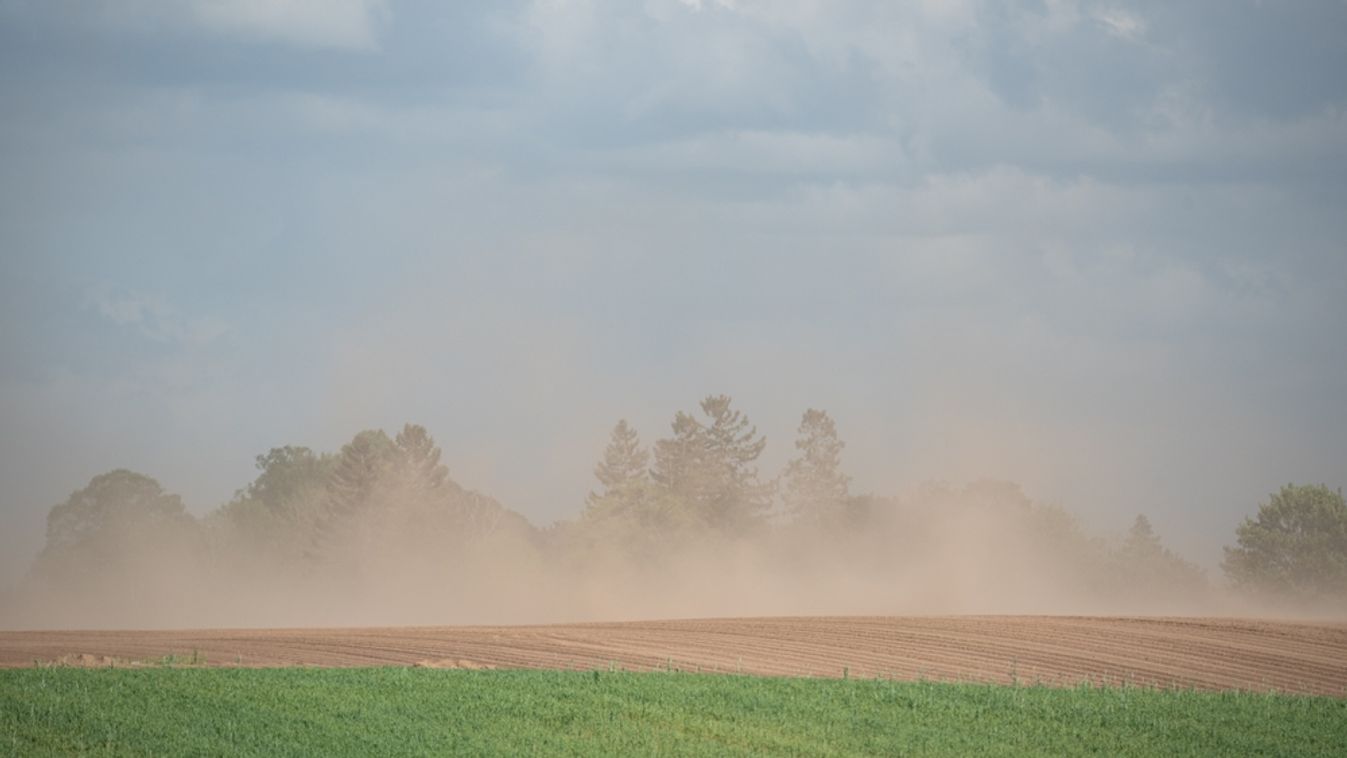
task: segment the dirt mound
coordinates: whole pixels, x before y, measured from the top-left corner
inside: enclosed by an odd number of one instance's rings
[[[960,616],[956,617],[817,617],[691,620],[532,626],[245,630],[0,632],[0,665],[13,667],[66,660],[192,661],[197,664],[235,666],[347,666],[418,665],[442,668],[513,668],[667,670],[778,675],[878,677],[1058,685],[1099,684],[1295,692],[1347,696],[1347,623],[1208,618],[1136,618],[1005,616]]]

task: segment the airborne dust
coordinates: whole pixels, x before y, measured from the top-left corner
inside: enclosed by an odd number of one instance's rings
[[[897,498],[853,493],[844,470],[844,444],[829,414],[811,410],[803,416],[792,460],[778,476],[766,476],[756,464],[766,442],[728,397],[708,397],[696,412],[676,414],[669,436],[648,446],[625,421],[617,425],[596,469],[596,488],[575,518],[543,528],[452,479],[431,435],[412,424],[394,435],[366,430],[334,454],[287,446],[258,457],[258,477],[225,506],[197,520],[147,476],[119,469],[97,477],[49,515],[46,547],[2,611],[5,628],[350,626],[533,623],[719,616],[979,613],[1192,615],[1247,612],[1214,579],[1167,548],[1143,516],[1125,536],[1107,539],[1088,534],[1066,510],[1034,503],[1014,484],[987,480],[959,486],[931,484]]]

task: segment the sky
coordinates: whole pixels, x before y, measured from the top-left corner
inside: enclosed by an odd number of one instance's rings
[[[1171,546],[1213,568],[1239,522],[1284,483],[1347,483],[1347,2],[1196,0],[1181,3],[786,0],[554,0],[446,3],[414,0],[0,0],[0,584],[17,579],[42,545],[45,513],[100,472],[124,466],[152,475],[203,515],[253,479],[253,456],[287,443],[334,451],[361,429],[423,423],[437,439],[453,477],[543,524],[578,514],[611,426],[625,416],[650,443],[707,394],[729,394],[768,437],[762,475],[780,472],[805,408],[825,408],[837,421],[854,490],[898,495],[928,481],[1015,480],[1036,501],[1064,506],[1098,533],[1118,533],[1144,512]]]

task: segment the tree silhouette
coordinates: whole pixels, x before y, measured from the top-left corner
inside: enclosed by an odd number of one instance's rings
[[[785,474],[785,508],[800,520],[810,522],[820,522],[840,515],[847,504],[849,478],[840,472],[840,454],[845,445],[838,437],[834,422],[825,411],[810,409],[803,414],[795,444],[800,455],[788,463]]]
[[[416,496],[424,496],[439,490],[447,480],[449,470],[440,462],[441,452],[425,428],[419,425],[406,424],[401,432],[396,435],[391,456],[392,472],[399,479],[397,484]]]
[[[204,524],[221,560],[229,562],[231,556],[243,562],[254,562],[261,556],[289,560],[302,558],[320,522],[325,517],[328,497],[327,489],[337,458],[329,454],[317,455],[307,447],[284,446],[255,457],[255,465],[260,472],[255,480],[237,493],[231,501],[206,518]]]
[[[1245,520],[1237,529],[1237,547],[1226,547],[1223,569],[1236,587],[1266,596],[1296,602],[1341,604],[1347,601],[1347,508],[1341,490],[1333,491],[1324,486],[1299,486],[1288,484],[1261,506],[1255,518]]]
[[[375,493],[378,483],[388,470],[394,456],[394,444],[382,430],[365,430],[360,432],[341,450],[334,470],[328,484],[329,518],[340,518],[360,511],[368,507]]]
[[[760,483],[755,463],[767,443],[744,414],[731,408],[731,399],[723,394],[705,398],[699,406],[711,423],[704,425],[687,413],[678,412],[672,425],[673,438],[656,441],[652,479],[709,527],[727,535],[745,535],[763,527],[765,510],[770,507],[771,485]]]
[[[123,468],[95,476],[86,487],[72,494],[65,503],[53,507],[48,516],[46,544],[34,566],[34,576],[59,588],[105,585],[157,586],[187,576],[201,550],[196,520],[187,513],[179,497],[165,492],[156,480]]]
[[[586,502],[592,505],[607,497],[620,495],[646,479],[649,454],[641,448],[638,434],[625,419],[620,419],[611,432],[610,440],[605,450],[603,459],[595,466],[594,474],[603,488],[603,493],[590,492]]]

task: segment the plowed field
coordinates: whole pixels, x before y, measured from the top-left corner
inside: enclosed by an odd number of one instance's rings
[[[501,627],[433,627],[255,630],[0,632],[0,665],[11,667],[56,661],[77,665],[147,665],[169,655],[194,656],[212,666],[357,666],[416,665],[452,668],[519,668],[665,670],[816,676],[850,676],[1074,685],[1083,682],[1291,692],[1347,696],[1347,624],[1194,618],[1149,618],[960,616],[956,617],[830,617],[723,619]]]

